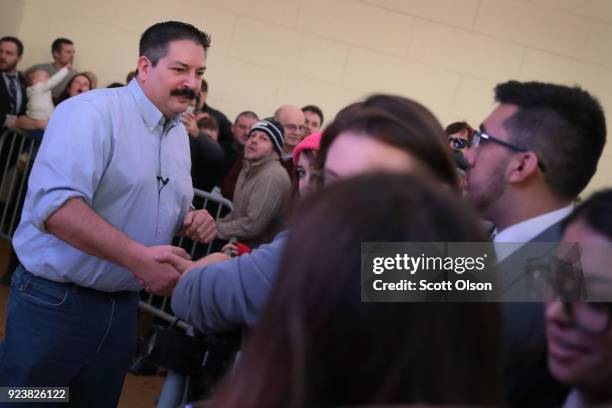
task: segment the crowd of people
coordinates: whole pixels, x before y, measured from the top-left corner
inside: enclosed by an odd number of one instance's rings
[[[524,270],[531,258],[528,243],[610,243],[612,239],[612,189],[599,191],[581,201],[578,197],[595,174],[607,138],[603,107],[587,90],[550,83],[506,81],[494,87],[495,108],[477,127],[460,120],[444,128],[427,107],[402,95],[375,94],[346,106],[324,126],[323,112],[315,104],[300,108],[287,101],[272,112],[241,111],[233,121],[207,104],[208,84],[203,78],[210,40],[207,34],[181,21],[151,25],[141,36],[137,69],[126,80],[98,90],[95,73],[74,71],[75,43],[62,37],[52,43],[53,63],[35,65],[21,74],[17,68],[25,49],[17,37],[0,38],[0,125],[32,132],[43,140],[31,172],[21,220],[12,242],[19,263],[12,276],[6,337],[0,344],[0,386],[68,386],[74,406],[116,406],[135,345],[138,290],[171,296],[174,314],[206,334],[247,328],[242,356],[206,404],[224,407],[284,407],[425,404],[441,406],[586,407],[612,402],[612,297],[593,302],[553,295],[544,301],[510,302],[533,287],[533,276]],[[486,242],[498,244],[500,302],[435,303],[365,302],[361,301],[361,242]],[[233,201],[233,210],[216,221],[206,210],[193,210],[194,189],[209,191],[216,188]],[[170,242],[178,234],[199,242],[228,241],[223,250],[195,260]],[[596,263],[612,282],[609,259]]]

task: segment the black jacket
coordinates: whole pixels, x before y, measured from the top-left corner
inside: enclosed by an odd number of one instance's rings
[[[6,83],[2,74],[0,74],[0,127],[4,122],[7,114],[13,114],[10,110],[10,99]],[[19,106],[17,110],[19,115],[25,114],[27,102],[26,86],[25,77],[20,73],[18,73],[18,80],[21,87],[22,98],[21,99],[21,106]]]
[[[505,389],[506,393],[506,407],[552,407],[561,406],[569,390],[552,377],[547,366],[547,347],[545,329],[545,305],[541,302],[513,302],[508,299],[525,294],[530,286],[526,265],[534,257],[540,255],[543,247],[523,246],[498,265],[502,275],[504,295],[509,295],[502,305],[502,311],[504,331],[503,337]],[[561,238],[560,221],[532,239],[530,243],[558,243]]]

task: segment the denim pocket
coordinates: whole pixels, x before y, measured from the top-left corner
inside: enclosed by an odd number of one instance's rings
[[[70,290],[69,286],[50,281],[45,281],[44,279],[32,276],[28,279],[25,275],[18,288],[23,297],[41,304],[49,306],[60,306],[65,302],[68,297]]]

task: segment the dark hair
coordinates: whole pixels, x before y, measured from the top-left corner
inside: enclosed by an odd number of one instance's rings
[[[140,39],[139,50],[139,56],[146,56],[151,62],[153,66],[157,65],[158,61],[166,55],[168,50],[168,46],[170,42],[180,40],[190,40],[202,46],[206,52],[210,46],[210,39],[209,35],[190,24],[176,21],[168,21],[157,23],[145,30]]]
[[[62,46],[65,45],[73,45],[72,41],[66,38],[61,38],[61,37],[54,40],[51,46],[51,49],[52,53],[57,53],[61,52]]]
[[[136,71],[134,70],[135,71],[130,71],[126,76],[126,84],[130,84],[129,83],[136,75]]]
[[[407,98],[391,95],[378,94],[368,97],[365,101],[351,104],[339,112],[334,120],[323,132],[317,167],[322,170],[326,161],[328,150],[340,133],[351,130],[405,151],[420,161],[423,167],[441,180],[454,188],[458,189],[455,165],[448,146],[448,142],[440,123],[430,111],[420,104]]]
[[[234,123],[235,125],[241,117],[247,117],[252,119],[259,120],[259,118],[255,112],[251,111],[244,111],[240,113],[236,116]]]
[[[55,102],[55,105],[57,105],[69,98],[72,96],[69,93],[70,88],[75,79],[80,76],[88,79],[90,89],[92,89],[92,86],[90,77],[85,74],[84,72],[80,72],[75,75],[71,78],[62,92],[57,98]]]
[[[594,193],[585,201],[575,208],[573,212],[563,221],[561,226],[562,232],[572,223],[579,220],[583,221],[592,229],[612,240],[612,189],[606,189]]]
[[[203,92],[208,92],[208,85],[207,81],[203,78],[202,79],[200,90]]]
[[[12,36],[7,36],[0,38],[0,42],[11,42],[15,44],[17,49],[17,52],[18,56],[22,56],[24,51],[24,47],[22,42],[16,37]]]
[[[455,122],[448,125],[445,130],[445,135],[449,136],[453,134],[466,132],[467,138],[468,142],[472,140],[474,132],[474,129],[466,122]]]
[[[319,116],[320,120],[320,124],[322,125],[324,121],[324,118],[322,110],[318,107],[314,105],[307,105],[301,108],[302,112],[307,112],[307,111],[315,114]]]
[[[213,405],[217,407],[282,407],[384,405],[417,403],[496,406],[500,403],[500,328],[499,305],[492,303],[443,303],[361,302],[360,242],[430,241],[435,242],[469,242],[483,239],[476,217],[455,195],[424,178],[405,174],[370,174],[344,180],[308,197],[299,204],[281,262],[277,278],[260,319],[248,339],[238,367],[221,388]]]
[[[125,86],[125,84],[117,82],[112,82],[106,87],[109,88],[116,88]]]
[[[217,121],[214,117],[207,115],[198,120],[197,123],[198,128],[203,128],[212,130],[219,131],[219,126]]]
[[[581,88],[536,82],[525,82],[510,81],[495,86],[495,98],[499,103],[517,105],[519,110],[504,122],[504,126],[509,130],[511,142],[520,147],[533,150],[546,167],[545,180],[551,192],[560,199],[573,199],[584,189],[595,172],[606,140],[606,126],[604,113],[597,99]]]

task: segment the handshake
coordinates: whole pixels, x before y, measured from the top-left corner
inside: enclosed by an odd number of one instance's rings
[[[132,271],[146,291],[165,296],[169,296],[181,277],[192,268],[195,264],[185,250],[181,248],[169,245],[146,247],[140,262]]]
[[[139,244],[132,262],[126,267],[133,273],[145,290],[160,295],[166,296],[170,295],[181,277],[190,270],[198,266],[202,266],[209,263],[208,256],[197,262],[193,262],[185,250],[181,248],[169,245],[146,247]],[[216,227],[213,219],[206,210],[190,211],[185,218],[180,234],[193,240],[206,243],[210,242],[216,237]]]

